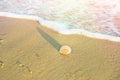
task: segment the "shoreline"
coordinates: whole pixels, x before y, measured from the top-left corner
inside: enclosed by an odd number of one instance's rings
[[[78,34],[86,36],[92,38],[102,39],[111,41],[120,42],[120,37],[117,37],[104,34],[99,33],[95,33],[82,29],[74,29],[68,30],[67,27],[70,27],[63,24],[52,21],[48,21],[43,19],[40,17],[32,15],[20,15],[15,13],[5,12],[0,12],[0,16],[13,18],[24,19],[34,20],[40,22],[38,23],[42,25],[40,26],[44,26],[51,29],[56,31],[62,34],[68,35],[73,34]],[[60,27],[63,26],[67,28]]]
[[[40,25],[37,21],[33,20],[20,19],[14,18],[5,17],[1,17],[0,28],[0,33],[6,35],[1,35],[0,39],[4,39],[3,40],[0,45],[0,57],[1,55],[0,62],[0,80],[6,80],[10,79],[15,80],[63,80],[86,80],[90,79],[95,80],[120,80],[120,77],[115,76],[119,76],[120,68],[120,42],[116,42],[98,39],[88,37],[76,34],[74,35],[67,35],[61,34],[49,28]],[[72,51],[70,55],[61,55],[59,51],[58,51],[61,45],[67,45],[71,47]]]

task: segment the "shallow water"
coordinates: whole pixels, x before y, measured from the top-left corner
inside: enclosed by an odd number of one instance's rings
[[[1,0],[0,3],[0,11],[3,12],[10,12],[20,14],[31,15],[38,16],[47,21],[43,21],[48,25],[49,22],[50,27],[61,32],[62,31],[66,32],[66,30],[68,31],[76,28],[77,32],[74,30],[77,34],[78,33],[78,29],[80,34],[81,33],[79,29],[81,29],[83,30],[92,32],[97,33],[105,34],[119,37],[120,35],[120,25],[118,24],[120,21],[120,19],[119,18],[115,19],[120,15],[118,15],[120,11],[120,1],[118,0],[110,1],[112,0],[106,0],[102,1],[98,0],[67,0],[63,1],[59,0],[22,0],[13,0],[9,1],[5,0]],[[41,23],[41,20],[40,21]]]

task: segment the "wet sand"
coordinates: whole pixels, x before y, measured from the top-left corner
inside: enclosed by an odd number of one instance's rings
[[[64,35],[45,27],[40,25],[37,21],[30,20],[18,19],[4,17],[0,17],[0,80],[120,80],[120,42],[112,42],[112,41],[89,38],[85,36],[81,35]],[[72,54],[65,56],[66,55],[61,55],[58,50],[61,45],[67,45],[71,46],[72,50]]]

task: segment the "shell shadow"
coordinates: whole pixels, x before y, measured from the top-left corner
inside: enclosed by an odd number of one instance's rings
[[[49,34],[43,31],[43,30],[38,27],[36,28],[40,35],[47,41],[48,41],[58,52],[61,46],[61,44],[57,42],[54,38],[49,35],[47,35]]]

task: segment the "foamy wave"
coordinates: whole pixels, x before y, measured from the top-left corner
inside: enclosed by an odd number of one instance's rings
[[[48,23],[50,23],[53,21],[55,21],[55,24],[60,24],[63,26],[62,24],[65,23],[63,24],[70,25],[66,27],[71,28],[77,29],[76,28],[89,30],[91,31],[98,32],[102,34],[111,35],[120,37],[120,30],[119,26],[120,19],[119,15],[120,9],[120,0],[76,0],[55,0],[10,0],[12,1],[5,0],[1,0],[0,3],[0,11],[3,12],[9,12],[26,15],[33,15],[38,16],[44,19],[52,21]],[[59,28],[62,30],[63,30],[61,27]],[[26,17],[25,15],[24,17]],[[28,16],[27,18],[29,18]]]
[[[82,29],[69,29],[69,26],[63,24],[55,21],[49,21],[45,20],[40,17],[31,15],[21,15],[13,13],[4,12],[0,12],[0,16],[10,17],[14,18],[25,19],[29,19],[38,21],[42,26],[45,26],[59,32],[60,33],[68,35],[71,34],[78,34],[93,38],[102,39],[113,41],[120,42],[120,37],[112,36],[104,34],[99,33],[95,32],[97,33],[92,32]]]
[[[94,33],[81,29],[71,29],[73,30],[69,30],[61,32],[61,33],[66,34],[79,34],[84,35],[88,37],[100,39],[103,39],[113,41],[120,42],[120,37],[116,37],[112,36],[99,33]]]
[[[14,13],[2,12],[0,12],[0,16],[10,17],[15,18],[26,19],[39,20],[39,17],[31,15],[21,15]]]

